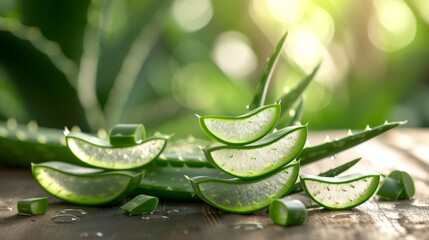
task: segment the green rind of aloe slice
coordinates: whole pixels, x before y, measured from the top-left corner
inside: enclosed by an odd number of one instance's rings
[[[198,116],[201,129],[210,137],[214,140],[231,145],[245,145],[256,141],[262,138],[274,128],[280,116],[280,104],[271,104],[269,105],[265,105],[255,109],[243,115],[231,117],[232,116],[218,116],[216,115]]]
[[[33,175],[42,188],[52,195],[67,202],[82,205],[101,205],[110,203],[131,192],[138,184],[142,176],[142,172],[126,171],[116,171],[106,172],[100,169],[81,167],[62,162],[43,162],[45,163],[32,164],[32,169]]]
[[[381,175],[377,173],[358,173],[340,177],[323,177],[304,174],[300,176],[302,186],[304,190],[313,201],[326,208],[332,210],[340,210],[353,208],[365,202],[370,199],[377,189]]]
[[[263,178],[248,181],[237,179],[217,179],[204,176],[191,178],[188,178],[197,195],[204,201],[214,207],[227,212],[243,214],[249,213],[253,213],[268,207],[274,199],[281,198],[287,194],[294,184],[298,176],[299,170],[299,162],[295,161],[271,174]]]
[[[304,146],[307,138],[307,125],[301,125],[284,128],[254,143],[244,146],[219,146],[203,149],[207,159],[215,165],[219,169],[235,177],[243,179],[256,179],[268,174],[285,165],[294,159],[300,152]]]
[[[76,157],[86,164],[95,167],[113,170],[122,170],[139,168],[149,163],[160,155],[166,146],[169,136],[164,135],[148,137],[138,145],[128,146],[112,146],[108,141],[83,133],[66,133],[66,139],[67,145]]]

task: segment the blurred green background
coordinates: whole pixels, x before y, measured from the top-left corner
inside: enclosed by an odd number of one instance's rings
[[[245,106],[250,102],[264,65],[281,35],[288,30],[284,51],[273,78],[269,96],[271,102],[308,74],[321,61],[321,67],[314,81],[306,92],[303,122],[309,122],[309,130],[342,128],[363,129],[367,124],[374,125],[396,120],[408,120],[407,127],[429,127],[429,0],[375,0],[353,1],[325,0],[143,0],[60,0],[1,0],[0,7],[0,120],[13,118],[22,123],[35,119],[40,126],[60,128],[78,125],[83,131],[94,132],[101,128],[109,128],[119,122],[144,123],[150,132],[174,133],[181,138],[190,135],[203,136],[194,114],[240,115],[246,112]]]

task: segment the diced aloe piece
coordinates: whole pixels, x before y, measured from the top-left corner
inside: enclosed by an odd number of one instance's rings
[[[141,194],[135,197],[122,206],[121,209],[126,213],[130,215],[138,215],[151,212],[157,207],[158,203],[158,198],[151,196]]]
[[[40,215],[45,214],[48,208],[48,201],[47,197],[39,197],[37,198],[32,198],[22,199],[18,201],[17,206],[18,212],[19,214],[30,215]]]
[[[229,174],[242,179],[254,179],[268,174],[285,165],[294,159],[298,155],[305,144],[307,136],[307,126],[300,125],[285,128],[274,133],[254,143],[244,146],[219,146],[203,149],[208,160],[212,162],[215,166]]]
[[[302,186],[305,192],[318,204],[328,209],[335,210],[349,209],[357,206],[365,202],[373,195],[377,188],[379,183],[380,177],[379,173],[358,173],[340,177],[323,177],[312,175],[307,175],[305,174],[300,176]]]
[[[307,216],[307,211],[305,205],[300,201],[295,199],[291,200],[285,199],[275,199],[271,204],[269,210],[269,215],[272,221],[276,224],[284,226],[289,226],[303,224]]]
[[[268,207],[274,199],[282,197],[287,194],[295,182],[297,178],[299,170],[299,163],[295,161],[271,174],[263,178],[248,181],[237,179],[217,179],[204,176],[191,178],[189,180],[198,196],[207,203],[217,208],[228,212],[237,213],[252,213]]]
[[[141,172],[127,171],[116,171],[106,172],[100,169],[81,167],[61,162],[44,162],[46,163],[32,164],[32,171],[35,178],[41,187],[54,196],[70,203],[85,205],[98,205],[110,203],[131,192],[138,184],[141,178]]]
[[[203,131],[210,137],[217,141],[227,144],[244,145],[256,141],[264,136],[272,130],[277,122],[280,115],[280,104],[272,104],[259,107],[243,115],[234,117],[228,116],[217,116],[213,115],[203,116],[198,116],[200,125]]]
[[[378,196],[386,200],[404,200],[409,199],[415,195],[415,190],[414,181],[412,177],[408,173],[404,171],[395,170],[390,173],[383,181],[377,193]]]
[[[143,140],[146,136],[145,127],[141,124],[116,124],[109,132],[109,143],[113,146],[131,146],[136,145],[142,143]]]
[[[163,135],[150,137],[141,142],[140,144],[126,147],[113,146],[106,141],[85,133],[66,133],[66,139],[69,149],[83,162],[91,166],[106,169],[119,170],[139,168],[147,164],[159,156],[165,147],[169,136]]]

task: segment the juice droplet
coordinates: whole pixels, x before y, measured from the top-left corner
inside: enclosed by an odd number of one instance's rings
[[[252,231],[259,230],[264,228],[264,225],[261,223],[242,223],[238,224],[231,225],[229,226],[235,230],[244,231]]]
[[[354,213],[343,212],[341,213],[335,213],[330,216],[332,218],[352,218],[356,216]]]
[[[169,217],[164,215],[153,214],[151,215],[146,215],[141,218],[144,220],[165,220],[169,219]]]
[[[0,206],[0,211],[6,211],[4,212],[11,211],[12,211],[12,208],[7,206]]]
[[[58,214],[60,215],[56,215],[53,217],[51,219],[52,222],[64,224],[77,222],[80,221],[80,218],[76,216],[69,214]]]
[[[167,213],[169,215],[177,215],[181,213],[181,211],[177,209],[170,209],[172,210],[168,210]]]
[[[429,207],[429,203],[425,202],[414,201],[410,204],[413,206],[420,207]]]
[[[55,213],[56,215],[67,214],[73,215],[77,217],[82,217],[88,215],[88,212],[84,210],[80,209],[61,209],[59,210]]]
[[[96,237],[97,238],[102,238],[104,236],[102,232],[83,232],[78,235],[82,238],[92,238]]]

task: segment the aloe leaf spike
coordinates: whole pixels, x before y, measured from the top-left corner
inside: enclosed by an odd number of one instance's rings
[[[282,49],[287,36],[286,32],[280,39],[277,44],[275,49],[271,56],[268,60],[266,64],[261,77],[257,86],[255,94],[252,100],[248,106],[246,107],[250,110],[252,110],[256,108],[264,105],[270,82],[275,67],[281,54]]]

